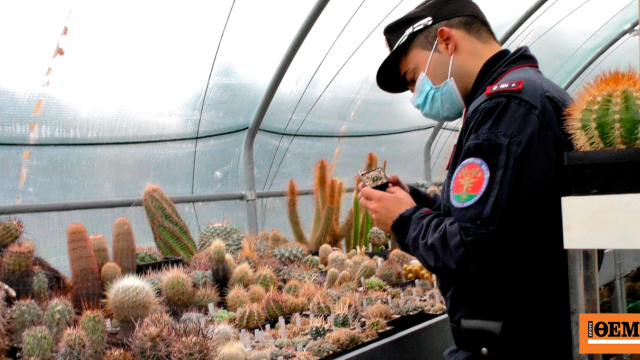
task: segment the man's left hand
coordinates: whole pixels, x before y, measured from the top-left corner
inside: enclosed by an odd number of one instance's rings
[[[359,195],[360,205],[368,210],[376,226],[385,232],[390,234],[392,224],[399,214],[417,205],[407,192],[396,186],[391,186],[385,192],[366,187],[362,188]]]

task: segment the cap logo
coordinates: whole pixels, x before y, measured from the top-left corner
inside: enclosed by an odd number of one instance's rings
[[[433,22],[433,21],[432,17],[428,17],[424,19],[413,25],[407,29],[403,35],[396,44],[393,49],[394,50],[400,45],[405,42],[410,35],[426,27],[430,26]]]

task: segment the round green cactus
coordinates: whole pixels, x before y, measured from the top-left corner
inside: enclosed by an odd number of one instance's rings
[[[41,310],[35,301],[30,299],[22,300],[16,302],[11,309],[10,314],[10,326],[13,332],[13,339],[14,345],[19,346],[22,341],[22,335],[28,328],[42,324],[42,319],[43,315]],[[51,336],[50,331],[49,334]]]
[[[233,225],[229,224],[212,224],[210,225],[202,231],[199,237],[199,243],[198,248],[201,250],[208,248],[214,240],[217,238],[223,241],[227,246],[232,242],[233,235],[239,235],[239,229]]]
[[[134,323],[149,316],[153,310],[157,307],[158,302],[152,287],[148,282],[135,275],[127,275],[111,283],[107,291],[105,303],[107,308],[113,315],[114,319],[122,323]]]
[[[248,296],[248,294],[244,288],[240,286],[236,286],[228,291],[226,298],[226,304],[229,311],[235,312],[239,308],[243,307],[250,303]]]
[[[88,355],[91,360],[100,360],[103,356],[106,344],[107,332],[104,315],[100,310],[89,310],[84,312],[79,321],[79,327],[83,330],[87,337],[88,343]]]
[[[316,269],[320,266],[319,257],[311,255],[307,255],[302,261],[302,265],[307,269]]]
[[[76,328],[68,328],[64,331],[59,347],[59,355],[58,353],[59,360],[89,360],[89,343],[86,335],[82,329]]]
[[[299,246],[295,245],[291,245],[289,246],[281,246],[274,248],[273,253],[274,257],[275,257],[282,262],[286,264],[299,263],[306,255],[306,251]]]
[[[339,328],[348,328],[350,325],[350,317],[348,313],[336,313],[334,316],[333,323],[334,327]]]
[[[253,276],[253,272],[249,264],[245,263],[242,263],[235,268],[229,281],[230,286],[240,285],[245,287],[245,288],[252,284]]]
[[[173,311],[181,311],[191,306],[194,300],[195,290],[191,277],[187,274],[183,268],[175,267],[165,272],[161,286],[161,292],[166,302]]]
[[[373,260],[369,260],[361,264],[356,273],[355,278],[358,282],[359,281],[363,278],[366,280],[370,278],[376,274],[377,267],[374,261]]]
[[[204,312],[208,310],[208,306],[211,302],[216,307],[220,301],[220,295],[218,291],[215,287],[211,286],[206,286],[196,290],[194,299],[193,306],[200,311]]]
[[[238,309],[237,314],[236,323],[239,327],[244,328],[250,329],[255,328],[264,324],[265,323],[265,319],[263,307],[257,304],[250,304]]]
[[[267,314],[270,319],[277,319],[281,316],[285,316],[288,315],[288,310],[283,297],[277,290],[273,289],[267,293],[263,301],[263,306]]]
[[[365,288],[368,290],[384,290],[387,285],[387,283],[380,279],[374,276],[369,279],[365,281]]]
[[[28,329],[22,335],[22,358],[27,359],[50,360],[54,359],[55,353],[55,341],[53,336],[47,328],[43,326],[36,326]]]
[[[65,329],[73,324],[74,320],[74,310],[72,304],[67,300],[63,298],[54,298],[48,305],[45,311],[44,318],[44,325],[48,328],[55,339],[59,339]]]
[[[157,248],[151,247],[145,248],[137,248],[136,251],[137,264],[144,264],[161,261],[164,258],[162,254]]]
[[[267,267],[264,267],[259,269],[256,273],[254,280],[254,284],[260,285],[267,291],[274,287],[278,284],[278,279],[276,275],[273,270]]]

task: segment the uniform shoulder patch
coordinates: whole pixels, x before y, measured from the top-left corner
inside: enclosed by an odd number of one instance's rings
[[[506,82],[487,87],[485,93],[487,95],[491,95],[499,92],[512,91],[510,92],[520,91],[523,87],[523,80],[514,81]]]
[[[465,160],[458,165],[453,175],[450,188],[450,199],[453,206],[457,208],[464,208],[475,204],[482,196],[487,188],[490,177],[489,167],[485,161],[477,157],[473,157]]]

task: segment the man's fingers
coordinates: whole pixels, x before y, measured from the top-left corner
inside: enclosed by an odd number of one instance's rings
[[[378,193],[380,193],[380,191],[374,189],[368,188],[370,187],[366,187],[362,189],[360,193],[360,197],[361,199],[374,200],[378,197]]]

